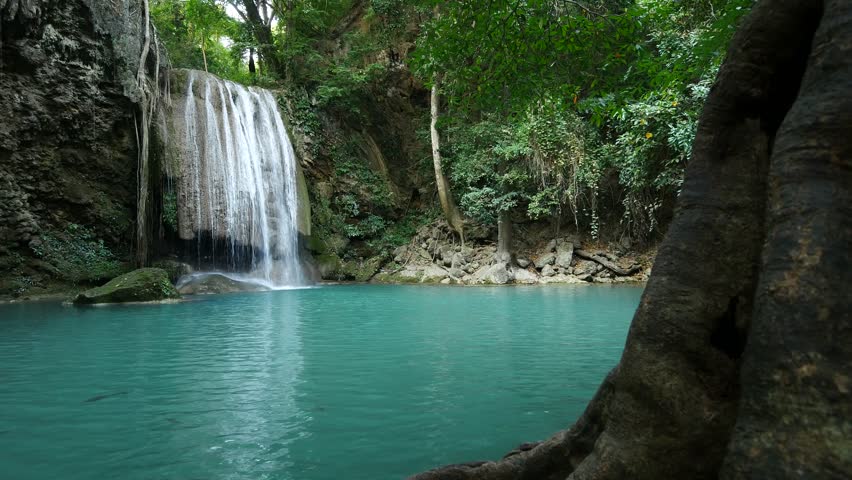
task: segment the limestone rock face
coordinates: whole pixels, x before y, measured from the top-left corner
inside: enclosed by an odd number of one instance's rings
[[[135,78],[141,52],[140,2],[136,0],[73,0],[55,1],[33,0],[0,0],[0,30],[2,34],[0,72],[0,247],[0,264],[4,256],[24,259],[23,270],[12,274],[39,277],[32,263],[36,256],[29,245],[43,235],[64,231],[71,224],[86,226],[109,247],[127,246],[133,235],[137,162],[133,113],[136,109],[137,94]]]
[[[74,298],[73,303],[78,305],[95,304],[160,301],[180,298],[179,294],[168,278],[168,274],[165,270],[154,268],[144,268],[119,276],[102,286],[88,290],[79,294]]]

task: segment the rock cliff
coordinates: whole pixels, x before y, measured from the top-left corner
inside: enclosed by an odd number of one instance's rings
[[[85,267],[84,256],[90,254],[112,266],[128,256],[134,225],[137,161],[137,136],[134,120],[138,98],[135,79],[142,47],[142,23],[139,0],[0,0],[0,181],[0,273],[0,295],[8,295],[48,286],[51,281],[96,281],[115,273],[114,269],[100,272]]]

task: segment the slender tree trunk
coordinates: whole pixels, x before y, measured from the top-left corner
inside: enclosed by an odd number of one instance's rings
[[[209,73],[207,60],[205,42],[202,42],[202,46],[201,47],[205,72]]]
[[[436,180],[436,184],[441,205],[446,219],[451,228],[460,235],[462,244],[465,243],[463,219],[454,201],[450,188],[449,183],[443,172],[441,155],[440,150],[440,138],[437,126],[440,114],[440,97],[439,92],[441,76],[437,74],[431,92],[431,121],[430,126],[433,160]]]
[[[511,245],[513,236],[511,220],[508,212],[500,212],[498,219],[498,243],[496,255],[499,262],[508,263],[512,263],[512,256]]]
[[[852,278],[852,110],[852,3],[847,0],[760,0],[737,33],[703,111],[675,218],[660,248],[652,275],[632,323],[623,355],[575,425],[532,448],[521,448],[499,461],[448,466],[418,475],[416,479],[594,480],[623,479],[747,479],[780,478],[837,479],[852,477],[849,437],[852,430],[852,297],[847,290]]]

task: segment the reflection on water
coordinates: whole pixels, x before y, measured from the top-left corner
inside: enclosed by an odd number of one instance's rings
[[[616,363],[641,289],[630,287],[441,288],[437,287],[344,286],[312,289],[199,297],[180,304],[119,306],[79,309],[50,304],[0,305],[0,460],[5,478],[26,479],[156,478],[255,479],[395,479],[438,464],[497,457],[521,442],[544,438],[576,418],[607,371]]]

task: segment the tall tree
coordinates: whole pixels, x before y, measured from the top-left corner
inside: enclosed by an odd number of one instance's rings
[[[430,129],[433,161],[437,189],[443,213],[450,227],[459,234],[463,245],[465,241],[464,232],[464,223],[463,218],[454,200],[452,192],[448,181],[443,171],[442,160],[440,148],[440,135],[438,129],[438,124],[440,116],[440,92],[441,74],[436,74],[434,78],[430,99],[431,113]]]
[[[277,18],[275,4],[271,4],[266,0],[225,0],[229,4],[233,6],[240,16],[246,23],[258,43],[257,48],[260,60],[265,64],[267,72],[271,71],[283,76],[283,68],[275,42],[273,31],[273,25]]]
[[[196,42],[202,53],[204,67],[205,71],[209,71],[207,53],[212,42],[217,42],[223,34],[227,31],[229,24],[227,15],[220,5],[217,4],[215,0],[187,0],[185,7],[185,18],[188,26],[188,30],[192,40]]]
[[[609,374],[575,425],[542,443],[510,453],[504,460],[451,466],[417,475],[415,479],[648,479],[671,478],[712,479],[781,478],[842,479],[852,474],[848,435],[852,428],[852,391],[848,367],[852,359],[852,298],[844,288],[852,279],[852,137],[842,134],[852,128],[852,3],[844,0],[762,0],[739,30],[702,114],[677,213],[659,253],[654,270],[632,324],[620,364]]]

